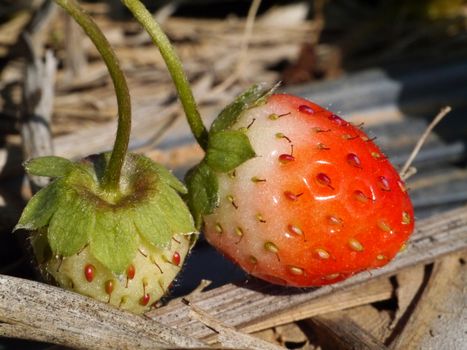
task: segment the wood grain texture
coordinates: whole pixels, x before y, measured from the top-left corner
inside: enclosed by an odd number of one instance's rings
[[[186,348],[199,348],[204,347],[203,343],[165,325],[118,309],[101,302],[45,284],[3,275],[0,275],[0,336],[15,337],[44,341],[84,349],[108,350],[113,349],[145,349]]]
[[[382,343],[385,343],[386,339],[390,336],[391,332],[390,326],[393,315],[393,310],[389,309],[378,309],[370,304],[355,307],[341,311],[340,314],[346,316],[352,320],[362,328],[371,334]]]
[[[253,332],[288,323],[308,318],[313,316],[335,311],[342,310],[379,301],[390,299],[393,293],[393,289],[392,285],[388,279],[384,278],[377,278],[368,282],[363,285],[358,285],[340,290],[326,296],[312,300],[306,303],[274,314],[269,317],[262,320],[243,327],[242,330],[248,332]]]
[[[57,62],[51,51],[47,51],[44,64],[38,57],[36,53],[33,49],[31,41],[31,37],[27,34],[23,34],[24,40],[30,48],[30,59],[26,68],[25,80],[23,94],[23,110],[20,130],[22,139],[23,159],[27,160],[33,158],[51,155],[54,153],[50,125],[53,109],[54,93],[54,85]],[[34,192],[48,184],[49,179],[37,176],[29,176],[29,181]]]
[[[314,328],[315,332],[319,334],[320,344],[326,348],[337,350],[346,350],[350,349],[355,350],[387,350],[388,348],[370,333],[365,330],[347,316],[337,313],[329,313],[329,314],[317,316],[306,322]]]
[[[467,248],[467,209],[463,207],[438,216],[418,222],[418,227],[411,240],[408,249],[385,267],[380,269],[362,273],[340,283],[315,289],[301,289],[282,288],[264,283],[252,283],[245,285],[239,285],[229,284],[193,297],[191,302],[201,309],[206,310],[214,317],[228,325],[240,329],[256,329],[253,325],[261,323],[274,315],[343,289],[355,285],[365,283],[374,278],[392,275],[407,267],[431,262],[437,258],[453,252],[462,250]],[[176,300],[167,306],[149,313],[149,317],[172,326],[199,339],[214,334],[211,330],[190,316],[190,310],[180,300]]]
[[[413,313],[402,331],[391,345],[391,349],[438,349],[461,350],[466,349],[467,345],[467,270],[465,265],[466,253],[462,255],[452,255],[436,262],[430,279]]]

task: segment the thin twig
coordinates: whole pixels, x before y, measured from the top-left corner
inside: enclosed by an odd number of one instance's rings
[[[224,324],[209,314],[209,313],[195,305],[185,298],[184,300],[187,306],[190,307],[193,316],[212,330],[217,333],[217,338],[219,342],[224,348],[229,349],[267,350],[279,350],[283,348],[250,335],[240,332],[229,326]]]
[[[440,111],[433,120],[428,126],[418,141],[412,152],[407,160],[404,165],[400,172],[400,175],[403,180],[405,180],[410,176],[408,171],[415,158],[419,152],[424,143],[434,128],[451,110],[451,106],[444,106]]]
[[[235,69],[232,74],[228,77],[221,83],[212,89],[211,93],[215,94],[219,94],[223,92],[227,89],[241,77],[243,71],[246,64],[248,60],[248,56],[249,42],[250,44],[254,24],[259,7],[261,3],[261,0],[252,0],[248,13],[246,21],[245,28],[242,39],[240,51]]]
[[[199,295],[201,293],[208,287],[212,284],[212,281],[204,279],[202,279],[200,283],[186,298],[191,298],[191,297]]]

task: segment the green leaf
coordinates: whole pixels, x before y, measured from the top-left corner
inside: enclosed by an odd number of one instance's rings
[[[189,171],[186,176],[186,181],[188,189],[188,193],[187,197],[188,205],[194,218],[196,228],[200,229],[202,222],[202,218],[204,215],[211,214],[218,204],[219,203],[218,186],[218,181],[216,176],[206,163],[202,162],[196,167]]]
[[[62,193],[59,206],[50,221],[47,234],[48,240],[52,251],[54,255],[65,256],[70,256],[77,253],[88,243],[89,237],[89,233],[93,231],[95,220],[94,208],[88,204],[85,200],[80,199],[78,195],[72,190],[68,189]]]
[[[60,178],[39,191],[32,197],[23,211],[18,223],[13,230],[23,229],[34,230],[47,226],[50,219],[57,209],[59,204],[58,198],[60,197],[62,188],[62,182]]]
[[[186,204],[178,194],[172,188],[163,186],[161,188],[161,193],[157,200],[170,227],[171,232],[174,234],[185,234],[195,232],[194,222],[190,212]]]
[[[172,238],[173,234],[165,216],[157,201],[153,200],[144,205],[140,205],[134,209],[132,215],[134,223],[140,235],[152,244],[159,247],[166,247]]]
[[[132,213],[133,219],[140,235],[154,245],[163,248],[168,246],[172,238],[176,234],[185,234],[195,232],[193,220],[187,206],[175,190],[165,184],[160,184],[157,195],[146,204],[134,208]]]
[[[124,272],[135,256],[139,242],[139,237],[137,234],[132,220],[127,219],[126,211],[105,211],[97,210],[95,214],[96,215],[94,231],[90,233],[90,251],[101,263],[116,274],[120,274]]]
[[[210,130],[210,134],[225,130],[232,126],[238,119],[242,112],[250,108],[257,106],[263,102],[265,98],[272,93],[273,89],[266,90],[261,84],[255,84],[240,95],[230,104],[223,109],[213,123]]]
[[[231,131],[222,131],[210,135],[208,147],[205,158],[207,163],[213,170],[221,172],[227,172],[231,171],[249,159],[254,157],[255,153],[250,143],[248,136],[241,131],[229,130]]]
[[[69,160],[65,158],[54,156],[46,156],[29,160],[24,163],[25,170],[31,175],[51,177],[62,177],[68,174],[74,167],[74,163]]]

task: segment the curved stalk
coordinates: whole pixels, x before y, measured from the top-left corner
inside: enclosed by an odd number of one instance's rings
[[[88,14],[73,0],[55,0],[82,28],[87,35],[93,42],[105,63],[112,79],[116,95],[118,107],[118,124],[116,138],[109,162],[105,170],[102,185],[104,189],[111,191],[115,191],[119,189],[119,184],[122,167],[128,147],[131,129],[131,104],[129,90],[123,73],[120,67],[116,56],[108,41],[100,29]]]
[[[136,19],[143,27],[147,31],[153,42],[159,49],[169,71],[176,88],[187,118],[190,127],[194,136],[201,147],[206,151],[208,134],[200,115],[190,85],[184,72],[182,64],[179,58],[167,37],[159,25],[155,20],[152,15],[139,0],[122,0],[123,4],[131,11]]]

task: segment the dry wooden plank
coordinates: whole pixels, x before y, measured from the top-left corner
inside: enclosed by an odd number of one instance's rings
[[[94,349],[98,350],[115,349],[117,343],[119,349],[139,349],[172,348],[176,347],[187,348],[197,348],[204,347],[203,343],[167,326],[146,318],[122,311],[109,305],[72,292],[41,283],[8,276],[0,275],[0,336],[17,337],[24,336],[30,339],[50,342],[85,349]]]
[[[230,349],[260,350],[279,350],[283,348],[274,344],[255,337],[238,331],[231,327],[225,325],[218,320],[212,317],[205,311],[200,309],[193,305],[189,304],[192,312],[193,316],[205,325],[216,332],[215,342],[221,344],[221,348]],[[183,299],[188,303],[189,303],[188,299]]]
[[[362,328],[371,334],[382,343],[384,343],[391,333],[390,327],[392,316],[392,310],[379,310],[372,305],[368,304],[340,311],[341,315],[344,315],[351,319]]]
[[[359,285],[342,290],[331,294],[324,297],[313,300],[305,304],[290,308],[262,320],[241,328],[243,331],[252,332],[308,318],[313,316],[375,302],[389,299],[393,294],[393,286],[387,278],[376,278],[363,286]]]
[[[461,256],[451,255],[435,263],[432,275],[419,301],[410,318],[402,331],[391,344],[391,348],[396,349],[443,349],[458,350],[465,349],[467,342],[467,272],[465,265],[466,253]]]
[[[56,60],[51,51],[47,51],[44,64],[39,60],[31,45],[30,49],[31,59],[27,66],[24,88],[23,104],[25,107],[22,117],[21,130],[23,154],[24,159],[28,159],[53,154],[52,136],[49,127],[51,118],[54,95],[54,83],[56,68]],[[48,184],[48,179],[41,177],[30,175],[29,179],[33,193]],[[30,37],[23,34],[26,43],[30,44]]]
[[[300,325],[294,322],[273,328],[274,334],[277,342],[283,346],[289,348],[297,348],[307,344],[308,342],[308,338],[301,328]],[[256,337],[260,334],[255,334]],[[266,330],[262,332],[266,332]]]
[[[192,302],[204,310],[209,310],[210,314],[226,324],[240,329],[244,329],[286,310],[304,304],[348,287],[367,282],[373,278],[392,275],[405,268],[419,264],[428,263],[441,256],[467,248],[467,209],[463,207],[432,218],[418,222],[418,229],[412,238],[408,249],[385,267],[365,273],[360,274],[337,284],[309,290],[302,290],[278,287],[267,284],[257,283],[251,283],[244,285],[235,285],[231,284],[201,294],[193,297]],[[190,317],[188,308],[181,301],[177,300],[167,306],[149,313],[148,316],[173,326],[198,338],[206,337],[213,333],[209,329]]]
[[[319,344],[337,350],[387,350],[388,348],[371,334],[362,328],[350,318],[339,313],[331,313],[329,314],[321,315],[308,320],[305,322],[315,329],[315,333],[319,333]]]
[[[425,266],[421,265],[422,266],[416,266],[402,271],[396,275],[395,279],[397,283],[397,287],[395,293],[397,297],[397,309],[391,324],[389,328],[394,328],[397,324],[405,315],[410,313],[416,302],[417,296],[423,286],[425,275]]]
[[[377,278],[367,283],[363,286],[356,286],[345,289],[319,299],[312,300],[308,303],[279,312],[259,322],[241,328],[242,332],[252,333],[258,331],[304,319],[317,315],[365,304],[390,299],[393,293],[393,286],[387,278]],[[208,343],[213,343],[217,337],[211,337],[204,339]]]

